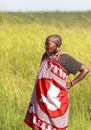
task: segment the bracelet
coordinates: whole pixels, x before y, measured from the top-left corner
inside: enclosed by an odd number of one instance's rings
[[[73,87],[73,83],[71,81],[70,84],[71,82],[71,87]]]

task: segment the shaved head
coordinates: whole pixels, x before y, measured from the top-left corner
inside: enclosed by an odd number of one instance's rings
[[[48,43],[49,38],[53,43],[55,43],[57,47],[60,47],[62,43],[62,39],[59,35],[55,34],[51,34],[53,35],[49,35],[46,39],[45,43]]]

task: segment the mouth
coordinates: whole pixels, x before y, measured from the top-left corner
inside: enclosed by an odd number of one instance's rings
[[[46,52],[47,54],[51,54],[52,52],[53,51],[49,48],[46,48]]]
[[[55,54],[58,52],[56,50],[54,51],[50,49],[48,49],[47,51],[46,49],[46,54],[50,55]]]

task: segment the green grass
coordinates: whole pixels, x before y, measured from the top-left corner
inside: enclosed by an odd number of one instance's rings
[[[61,49],[67,53],[74,57],[87,66],[90,71],[91,65],[91,12],[76,12],[72,13],[62,12],[53,12],[44,13],[46,12],[39,13],[0,13],[0,96],[1,94],[0,101],[0,130],[29,130],[30,128],[25,125],[23,121],[25,116],[30,99],[33,90],[35,79],[42,55],[44,51],[44,45],[45,39],[49,34],[56,33],[62,36],[63,42]],[[70,105],[69,126],[69,130],[91,130],[91,76],[90,72],[85,79],[70,90]],[[70,80],[74,77],[70,75],[69,80]]]

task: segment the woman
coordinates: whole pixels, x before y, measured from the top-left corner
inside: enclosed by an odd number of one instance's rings
[[[41,64],[37,75],[34,90],[32,96],[31,102],[30,102],[28,110],[24,122],[28,125],[34,130],[67,130],[68,126],[69,105],[69,97],[68,90],[84,78],[87,74],[89,72],[87,68],[81,63],[76,60],[72,57],[68,55],[61,51],[60,52],[60,47],[62,43],[62,40],[60,36],[56,34],[52,34],[54,35],[51,35],[46,38],[45,45],[46,52],[44,54],[42,58]],[[80,72],[72,81],[68,82],[67,83],[67,79],[70,73],[75,75],[78,71]]]

